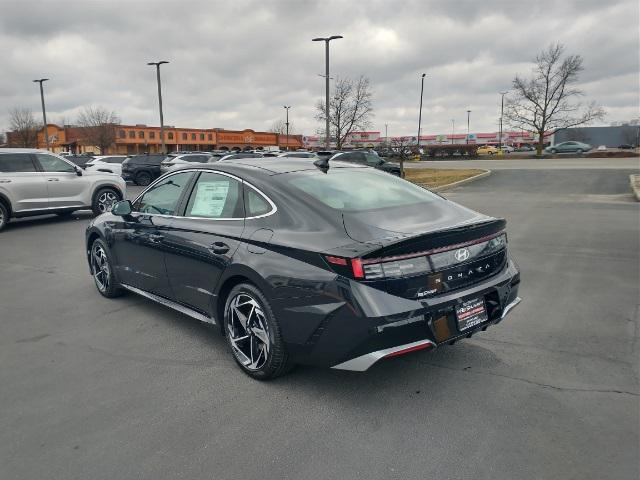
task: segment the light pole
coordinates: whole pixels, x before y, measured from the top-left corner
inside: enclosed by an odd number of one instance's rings
[[[466,144],[470,143],[469,142],[469,137],[470,131],[469,127],[470,123],[470,116],[471,110],[467,110],[467,131]]]
[[[288,116],[289,110],[291,107],[292,106],[286,106],[286,105],[282,107],[285,108],[286,112],[286,124],[285,122],[286,128],[286,144],[285,148],[287,152],[289,149],[288,143],[289,131],[289,120]]]
[[[329,37],[318,37],[311,40],[314,41],[325,41],[325,79],[326,83],[325,88],[325,113],[326,119],[325,146],[328,151],[329,150],[330,144],[330,134],[329,130],[330,126],[329,116],[330,112],[329,103],[329,80],[330,82],[329,73],[329,43],[331,40],[344,38],[340,35],[333,35]]]
[[[388,135],[388,124],[385,123],[385,149],[388,149],[389,144]]]
[[[454,138],[455,126],[455,120],[453,119],[451,119],[452,125],[452,129],[451,144],[455,143],[454,142]]]
[[[503,117],[504,101],[504,97],[508,92],[506,91],[504,92],[500,92],[501,96],[501,113],[500,117],[499,138],[499,150],[501,151],[502,146],[503,126]]]
[[[421,76],[421,92],[420,96],[419,117],[418,133],[417,138],[417,147],[418,155],[420,155],[420,144],[421,122],[421,117],[422,111],[423,97],[424,83],[424,79],[426,75],[424,72]]]
[[[160,126],[161,148],[161,153],[166,154],[165,138],[164,133],[163,109],[162,104],[161,80],[160,73],[160,65],[170,63],[167,61],[161,61],[157,62],[148,62],[147,65],[156,67],[157,79],[158,96],[159,104]]]
[[[39,83],[40,92],[41,98],[41,102],[43,118],[43,122],[44,128],[43,132],[46,146],[46,149],[49,150],[49,142],[47,122],[46,117],[46,113],[44,97],[43,88],[43,82],[50,80],[44,77],[43,79],[37,79],[32,81],[35,83]],[[37,139],[36,141],[36,148],[37,146]]]

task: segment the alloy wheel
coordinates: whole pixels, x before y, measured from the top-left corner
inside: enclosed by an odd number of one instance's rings
[[[114,204],[118,201],[118,197],[114,192],[110,191],[105,191],[100,194],[97,201],[97,206],[100,212],[103,213],[111,211]]]
[[[111,273],[106,253],[103,247],[97,242],[92,246],[91,261],[92,274],[97,287],[101,292],[105,292],[109,287]]]
[[[237,359],[247,370],[254,371],[261,369],[268,360],[270,349],[269,326],[261,305],[251,296],[246,293],[239,293],[229,303],[227,312],[228,318],[227,329],[232,350]]]

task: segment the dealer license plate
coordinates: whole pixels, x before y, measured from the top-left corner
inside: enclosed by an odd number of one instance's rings
[[[457,305],[455,309],[458,326],[459,331],[467,330],[476,326],[488,320],[488,317],[485,306],[484,300],[481,296],[480,298],[474,298],[466,301],[461,304]]]

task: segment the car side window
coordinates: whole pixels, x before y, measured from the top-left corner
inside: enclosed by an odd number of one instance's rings
[[[29,154],[0,154],[0,173],[7,172],[36,172],[35,166]]]
[[[258,216],[263,215],[270,212],[272,208],[265,198],[252,188],[246,186],[245,191],[245,203],[246,217],[254,217]]]
[[[51,155],[45,154],[36,153],[35,155],[42,167],[45,172],[59,172],[70,173],[75,172],[75,168],[71,165],[65,161],[57,157]]]
[[[154,185],[150,188],[137,200],[133,206],[133,210],[142,213],[170,215],[174,215],[180,198],[192,175],[192,172],[184,172],[169,176],[162,181]]]
[[[186,217],[199,217],[216,219],[235,218],[240,218],[244,217],[244,211],[242,197],[242,183],[228,176],[212,172],[203,172],[198,179],[189,199],[185,213]]]
[[[370,166],[377,166],[381,164],[380,158],[376,155],[368,153],[365,153],[366,163]]]

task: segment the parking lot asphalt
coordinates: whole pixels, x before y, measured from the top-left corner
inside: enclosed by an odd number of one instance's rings
[[[481,168],[495,170],[511,169],[516,170],[526,169],[531,170],[577,170],[594,169],[601,170],[640,169],[640,157],[614,158],[569,157],[535,159],[519,158],[511,156],[499,159],[484,156],[474,160],[460,160],[455,157],[451,160],[437,160],[405,163],[406,168]]]
[[[504,322],[453,346],[383,361],[364,373],[302,367],[268,384],[253,381],[239,371],[216,330],[135,295],[109,300],[99,296],[90,278],[83,251],[83,232],[89,217],[80,213],[72,221],[49,217],[12,223],[0,236],[0,477],[8,479],[126,479],[131,478],[286,479],[626,479],[638,478],[639,413],[638,356],[639,351],[638,244],[640,204],[633,202],[627,181],[634,168],[613,170],[495,170],[491,176],[445,193],[449,198],[479,211],[508,219],[509,249],[522,270],[521,303]]]

